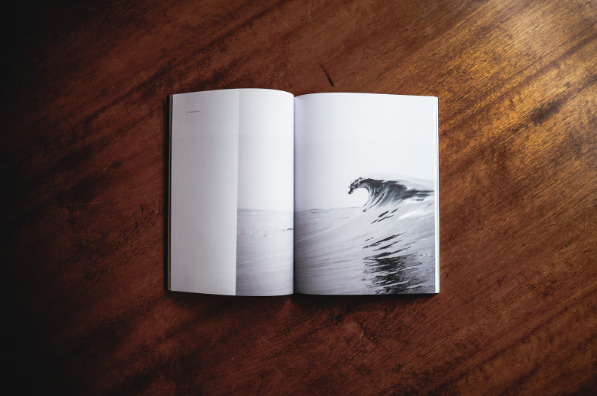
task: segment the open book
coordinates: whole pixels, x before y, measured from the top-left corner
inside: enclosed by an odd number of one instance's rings
[[[438,100],[434,97],[349,93],[326,93],[297,96],[281,91],[261,89],[231,89],[172,95],[171,100],[169,230],[169,290],[226,295],[345,294],[439,293],[439,239]]]

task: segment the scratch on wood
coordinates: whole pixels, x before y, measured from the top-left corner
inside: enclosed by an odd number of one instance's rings
[[[286,26],[291,30],[293,30],[291,26],[286,23],[279,15],[278,18],[285,26]]]
[[[342,7],[340,7],[345,14],[350,18],[352,18],[352,16],[343,8],[345,7],[340,6]]]
[[[356,80],[359,85],[363,91],[366,91],[361,82],[359,78],[356,79]]]
[[[334,84],[328,72],[321,63],[320,66],[322,70],[323,70],[331,86],[334,87]]]

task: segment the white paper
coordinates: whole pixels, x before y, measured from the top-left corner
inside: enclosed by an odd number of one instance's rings
[[[239,124],[239,94],[236,89],[173,95],[172,102],[170,224],[170,290],[213,294],[234,295],[236,291],[236,250]]]
[[[293,292],[293,175],[294,161],[293,134],[294,98],[291,94],[280,91],[255,89],[234,89],[174,95],[172,99],[171,156],[169,290],[228,295],[268,295],[289,294]]]

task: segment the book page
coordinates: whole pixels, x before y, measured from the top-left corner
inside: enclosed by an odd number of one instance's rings
[[[290,294],[293,290],[293,95],[281,91],[254,89],[232,89],[173,95],[171,103],[171,143],[169,245],[169,290],[226,295],[267,295]]]
[[[243,89],[240,93],[240,120],[237,243],[237,278],[236,295],[280,295],[293,293],[293,258],[294,154],[294,97],[289,93],[271,90]]]
[[[296,292],[311,294],[391,294],[439,292],[438,139],[437,98],[374,94],[327,93],[300,96],[295,99],[295,284]]]

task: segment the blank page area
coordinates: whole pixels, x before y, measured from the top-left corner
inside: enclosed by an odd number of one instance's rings
[[[294,97],[287,92],[258,89],[234,89],[174,95],[172,99],[171,156],[169,284],[170,290],[227,295],[268,295],[291,294],[293,290],[293,150]]]

